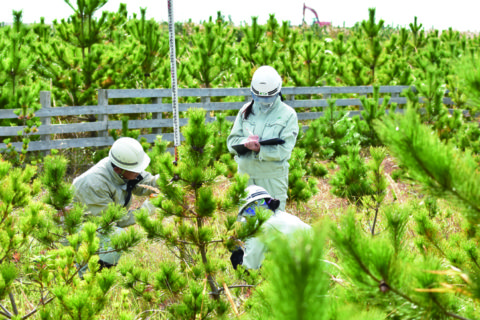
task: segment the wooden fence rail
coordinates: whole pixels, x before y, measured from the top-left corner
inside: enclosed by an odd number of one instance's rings
[[[133,129],[152,128],[152,134],[140,135],[152,143],[158,135],[162,135],[163,140],[173,141],[173,133],[161,133],[162,128],[173,127],[171,116],[162,119],[163,114],[172,112],[171,103],[163,103],[162,99],[171,98],[171,89],[99,89],[98,94],[98,104],[93,106],[52,107],[50,91],[40,91],[40,100],[42,107],[35,115],[40,118],[42,123],[37,132],[29,135],[40,135],[40,141],[31,141],[29,145],[29,151],[42,151],[55,149],[110,146],[113,142],[113,138],[108,135],[108,130],[122,128],[122,122],[118,120],[110,120],[108,115],[119,115],[152,113],[151,119],[139,120],[128,120],[128,128]],[[308,108],[319,107],[327,107],[327,98],[336,98],[336,106],[362,107],[359,96],[373,94],[373,86],[358,86],[356,87],[290,87],[282,88],[282,92],[287,99],[286,103],[295,109],[304,108],[301,112],[297,111],[298,120],[311,120],[322,116],[324,112],[311,112]],[[208,111],[238,110],[252,97],[249,88],[209,88],[205,89],[178,89],[178,97],[194,97],[199,98],[200,102],[190,103],[179,103],[179,112],[186,111],[190,108],[202,108]],[[400,97],[401,92],[409,88],[408,86],[381,86],[380,91],[382,96],[389,95],[391,98],[389,103],[406,104],[406,97]],[[52,117],[79,116],[91,116],[96,115],[96,122],[64,123],[58,123],[52,124]],[[15,137],[26,127],[22,126],[1,126],[0,131],[0,142],[9,137]],[[110,99],[134,99],[136,98],[149,98],[153,102],[149,104],[109,104]],[[67,134],[74,135],[86,132],[96,132],[96,137],[84,138],[65,138],[55,139],[55,135]],[[236,102],[211,102],[211,97],[238,97],[242,96],[244,101]],[[14,119],[19,117],[10,109],[0,110],[0,119]],[[299,95],[315,96],[323,98],[298,99]],[[444,98],[443,102],[448,106],[453,104],[450,98]],[[17,150],[21,150],[22,142],[14,142],[14,146]],[[186,125],[188,119],[180,118],[180,126]],[[346,94],[353,97],[347,98],[335,97]],[[357,114],[361,111],[350,111],[350,116]],[[235,116],[228,116],[227,120],[234,121]],[[5,143],[0,143],[0,149],[6,148]]]

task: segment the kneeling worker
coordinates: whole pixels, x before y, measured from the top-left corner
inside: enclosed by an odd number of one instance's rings
[[[153,175],[145,171],[150,162],[150,158],[144,151],[141,145],[137,140],[128,137],[124,137],[115,141],[109,152],[109,156],[103,159],[94,166],[73,181],[73,186],[75,189],[74,201],[85,205],[86,209],[86,215],[90,215],[99,216],[108,206],[111,203],[119,204],[128,209],[130,207],[132,199],[132,194],[139,196],[147,196],[153,192],[149,189],[137,186],[138,184],[142,184],[155,187],[159,175]],[[104,254],[99,254],[100,264],[107,267],[117,264],[121,254],[117,252],[111,252]],[[117,222],[117,227],[114,233],[122,232],[125,227],[135,224],[135,218],[131,210],[122,220]],[[107,247],[110,240],[100,234],[102,250],[108,251]],[[155,210],[154,206],[147,199],[141,208],[147,208],[151,214]]]
[[[278,209],[280,201],[271,197],[269,193],[264,188],[254,185],[250,185],[245,189],[248,193],[239,210],[237,221],[244,222],[251,217],[255,215],[257,210],[261,207],[273,211],[272,215],[261,227],[259,236],[250,238],[245,241],[244,248],[240,248],[233,252],[231,258],[232,265],[236,269],[238,265],[242,265],[249,269],[258,269],[261,265],[264,259],[264,255],[268,250],[264,243],[260,238],[262,236],[268,238],[272,238],[280,234],[287,235],[291,235],[300,230],[309,230],[312,228],[307,224],[302,222],[299,218]]]

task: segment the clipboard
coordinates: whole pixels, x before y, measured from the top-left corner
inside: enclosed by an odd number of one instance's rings
[[[278,138],[272,138],[274,139],[261,140],[259,141],[260,145],[280,145],[285,143],[285,140]],[[238,155],[242,155],[245,154],[251,150],[245,147],[244,144],[240,144],[236,145],[233,145],[232,148],[236,151]]]

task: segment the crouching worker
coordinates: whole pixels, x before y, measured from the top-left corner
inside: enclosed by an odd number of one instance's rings
[[[129,210],[132,200],[132,195],[145,196],[153,192],[149,189],[137,185],[157,186],[158,175],[153,175],[145,171],[150,162],[150,158],[144,151],[140,143],[133,138],[125,137],[115,141],[109,152],[109,156],[103,159],[94,166],[73,181],[73,187],[75,188],[74,201],[85,205],[85,215],[100,216],[105,209],[112,203],[121,205]],[[120,252],[109,252],[104,254],[99,254],[99,262],[102,267],[110,267],[116,265],[120,257]],[[132,209],[126,216],[117,222],[114,234],[126,231],[122,228],[135,224],[135,217]],[[110,239],[99,232],[101,251],[109,251]],[[141,208],[147,209],[150,213],[154,212],[155,208],[148,200],[143,203]]]
[[[289,236],[300,230],[311,230],[310,226],[302,221],[297,217],[287,213],[278,209],[280,201],[271,197],[269,193],[263,188],[255,185],[251,185],[246,188],[247,196],[243,199],[242,204],[239,210],[237,221],[244,223],[251,217],[255,216],[260,208],[271,210],[273,213],[269,219],[263,223],[257,236],[247,239],[243,248],[240,248],[233,252],[230,259],[235,270],[239,264],[248,269],[258,269],[261,265],[264,259],[264,254],[269,250],[261,239],[267,240],[272,239],[281,234]]]

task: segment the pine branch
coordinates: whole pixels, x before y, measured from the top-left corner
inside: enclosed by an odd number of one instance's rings
[[[35,314],[38,310],[38,308],[35,308],[35,309],[31,311],[27,314],[21,318],[22,320],[26,319]],[[53,297],[48,300],[43,302],[42,304],[43,306],[49,303],[55,299],[55,297]],[[42,299],[43,301],[43,298]]]
[[[432,296],[432,299],[437,306],[447,315],[456,319],[465,320],[472,320],[468,318],[466,318],[461,316],[450,312],[446,310],[443,306],[435,297],[436,296]]]
[[[228,286],[228,289],[241,288],[254,288],[257,286],[255,285],[231,285],[233,286]],[[223,287],[221,288],[219,288],[218,291],[220,293],[225,290],[224,289]],[[210,292],[209,294],[215,294],[211,292]]]
[[[13,310],[14,314],[17,315],[18,315],[18,311],[16,303],[12,292],[9,292],[9,296],[10,300]]]
[[[0,306],[0,307],[3,311],[4,312],[0,311],[1,316],[2,315],[3,315],[9,319],[13,316],[1,303]]]
[[[415,160],[422,170],[429,178],[437,183],[439,187],[440,187],[444,190],[441,190],[447,193],[447,192],[452,194],[463,202],[466,203],[472,208],[476,211],[480,213],[480,207],[476,206],[475,202],[470,201],[470,199],[464,196],[457,192],[455,188],[452,189],[445,185],[441,184],[441,180],[440,182],[435,175],[431,172],[426,164],[419,158],[417,153],[412,153],[412,155]],[[414,150],[414,146],[409,146],[411,147],[413,151]]]

